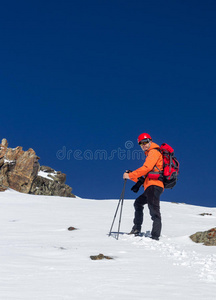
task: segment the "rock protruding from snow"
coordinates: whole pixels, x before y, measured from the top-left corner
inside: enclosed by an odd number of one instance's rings
[[[36,177],[33,182],[32,185],[30,192],[31,194],[40,195],[51,195],[55,196],[72,197],[76,197],[71,193],[72,189],[71,187],[65,184],[66,179],[66,175],[63,173],[59,171],[55,171],[55,170],[49,167],[45,166],[41,166],[37,176]]]
[[[216,228],[213,228],[207,231],[201,232],[197,232],[194,234],[190,236],[191,240],[195,242],[196,243],[202,243],[207,246],[216,246]]]
[[[0,161],[1,159],[0,166],[0,185],[2,190],[8,189],[8,187],[13,189],[19,192],[25,193],[29,193],[32,183],[32,182],[37,175],[40,166],[38,162],[39,157],[36,154],[34,150],[30,148],[26,151],[23,151],[22,147],[17,147],[14,149],[8,147],[8,143],[6,139],[3,139],[0,148]]]
[[[59,171],[56,171],[49,167],[45,166],[40,166],[39,161],[38,163],[39,158],[36,154],[34,150],[30,148],[25,152],[22,147],[19,146],[13,149],[8,147],[8,143],[6,139],[2,139],[0,146],[0,191],[4,191],[8,188],[14,189],[19,192],[40,195],[51,195],[69,197],[75,197],[71,192],[72,188],[65,184],[66,179],[66,175]]]
[[[98,255],[90,256],[91,260],[98,260],[107,259],[109,260],[114,259],[112,257],[103,255],[104,254],[100,254]]]

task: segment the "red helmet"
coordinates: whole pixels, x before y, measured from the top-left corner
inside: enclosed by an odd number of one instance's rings
[[[148,141],[152,140],[151,136],[150,135],[146,133],[143,133],[139,135],[138,138],[138,143],[140,143],[142,141]]]

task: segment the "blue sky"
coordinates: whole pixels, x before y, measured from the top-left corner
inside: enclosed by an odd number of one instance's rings
[[[216,141],[215,137],[216,89],[216,3],[212,0],[201,1],[115,0],[25,1],[8,1],[1,4],[0,21],[0,62],[1,136],[8,139],[10,147],[23,146],[24,150],[32,147],[40,158],[40,164],[50,166],[67,174],[67,182],[78,196],[97,199],[119,198],[123,185],[122,175],[125,169],[133,170],[142,165],[144,160],[133,157],[135,150],[140,150],[137,144],[137,136],[143,132],[149,133],[157,144],[166,142],[174,148],[181,167],[178,184],[173,190],[164,192],[160,199],[206,206],[215,206],[215,161]],[[133,182],[127,182],[125,198],[133,198],[138,195],[130,191]]]

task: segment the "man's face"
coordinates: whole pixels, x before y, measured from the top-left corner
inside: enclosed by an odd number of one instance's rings
[[[141,148],[144,152],[148,150],[149,149],[151,145],[151,141],[150,140],[147,144],[143,143],[145,144],[140,144]]]

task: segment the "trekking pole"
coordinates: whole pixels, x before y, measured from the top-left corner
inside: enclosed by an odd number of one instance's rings
[[[120,212],[119,223],[118,228],[117,239],[118,241],[119,236],[121,221],[123,207],[124,197],[125,190],[126,180],[125,178],[124,187],[122,191],[122,198]]]
[[[110,229],[109,236],[111,235],[112,230],[117,214],[120,204],[121,204],[120,212],[119,225],[118,224],[117,240],[118,240],[120,228],[121,220],[122,213],[123,207],[124,196],[126,183],[127,179],[124,180],[124,185],[122,191],[117,207],[115,213],[112,224]]]

